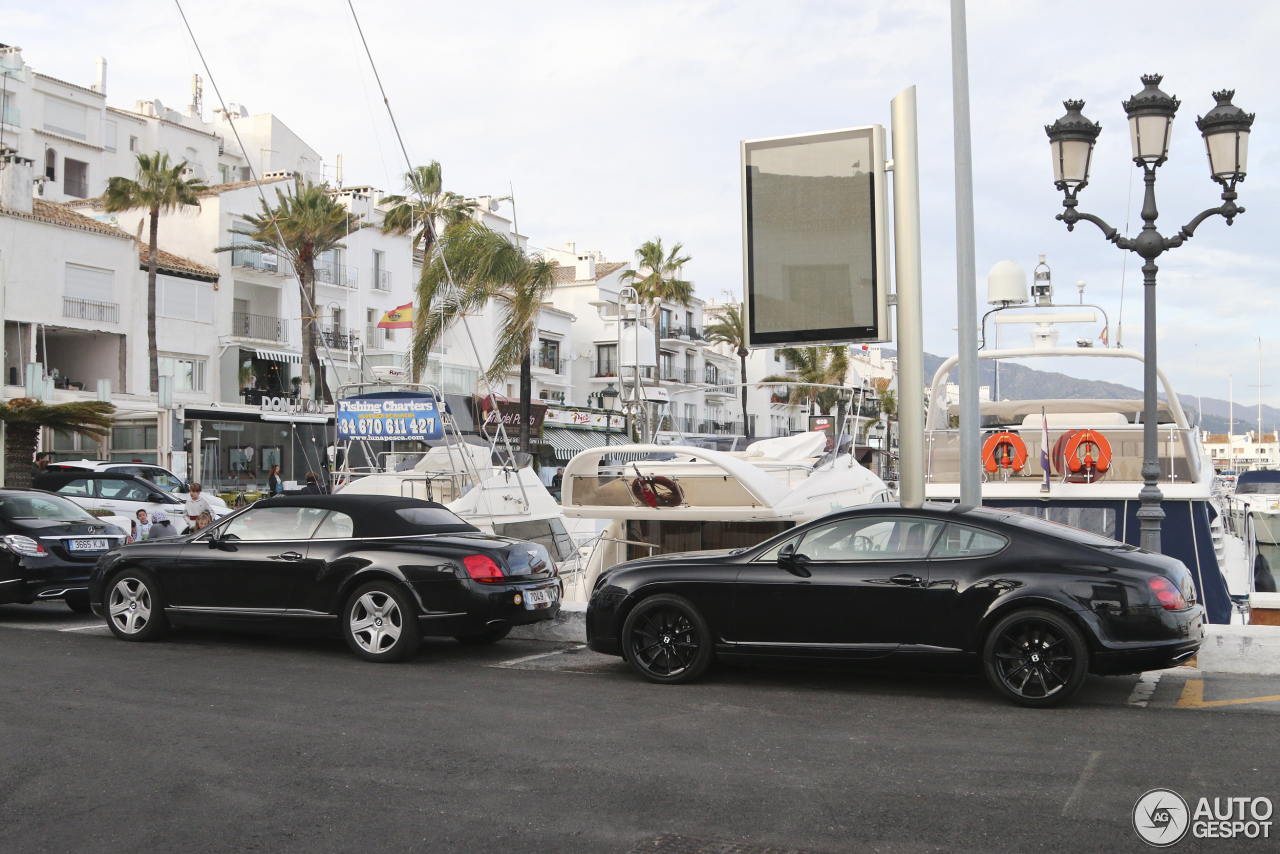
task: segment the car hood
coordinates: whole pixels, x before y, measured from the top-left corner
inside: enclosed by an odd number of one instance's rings
[[[704,550],[665,554],[631,560],[621,565],[626,567],[661,562],[677,561],[684,562],[701,562],[714,560],[737,551],[733,549],[719,549],[717,550]]]

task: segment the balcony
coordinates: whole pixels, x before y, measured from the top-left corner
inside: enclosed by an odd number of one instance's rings
[[[20,127],[20,110],[12,107],[4,107],[0,113],[0,119],[4,123],[14,127]]]
[[[382,269],[374,269],[372,272],[372,289],[380,291],[391,291],[391,271]]]
[[[592,365],[592,376],[599,378],[613,378],[619,376],[619,368],[617,362],[613,360],[596,360]]]
[[[314,326],[312,331],[316,347],[321,348],[326,346],[331,349],[346,351],[359,339],[352,329],[344,327],[328,327]]]
[[[119,304],[63,296],[63,317],[91,321],[115,323],[119,322]]]
[[[232,265],[269,272],[288,274],[288,265],[278,253],[247,248],[243,249],[237,248],[232,250]]]
[[[700,332],[696,327],[688,326],[665,325],[659,327],[659,337],[664,340],[675,340],[698,341],[704,340]]]
[[[720,435],[740,435],[742,432],[740,422],[726,421],[706,420],[699,423],[699,428],[696,432],[707,434]]]
[[[329,264],[317,264],[315,268],[316,281],[322,283],[349,289],[358,289],[358,269],[344,265],[327,263]]]
[[[532,367],[553,371],[554,373],[563,375],[568,372],[568,360],[555,358],[549,354],[544,352],[532,360]]]
[[[67,175],[63,182],[64,185],[63,190],[64,194],[76,198],[87,198],[89,194],[88,183],[87,179],[81,178],[73,178]]]
[[[286,340],[286,333],[283,319],[276,317],[258,315],[240,312],[232,312],[232,335],[265,341],[282,342]]]

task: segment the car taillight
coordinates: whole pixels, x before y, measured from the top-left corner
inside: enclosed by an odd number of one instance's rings
[[[1163,576],[1153,576],[1149,578],[1148,583],[1162,606],[1167,610],[1182,610],[1188,607],[1185,599],[1182,593],[1173,583]]]
[[[471,555],[464,558],[463,562],[471,578],[479,582],[491,583],[503,580],[504,576],[500,568],[490,557],[483,555]]]
[[[3,536],[3,543],[8,549],[17,554],[29,557],[47,557],[49,554],[39,542],[29,537],[18,535]]]

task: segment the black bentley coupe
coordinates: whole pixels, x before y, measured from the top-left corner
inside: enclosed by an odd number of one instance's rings
[[[156,638],[172,626],[212,626],[342,635],[355,654],[369,661],[395,661],[413,655],[424,636],[453,636],[468,643],[488,643],[503,639],[513,626],[550,619],[559,611],[560,579],[543,545],[483,534],[438,503],[390,496],[316,495],[265,499],[195,534],[127,545],[101,557],[90,576],[89,591],[94,613],[105,618],[117,638],[140,641]]]
[[[1204,610],[1196,601],[1192,576],[1181,562],[1073,528],[1008,511],[937,504],[911,510],[891,504],[877,504],[825,516],[748,549],[673,555],[630,561],[599,576],[587,609],[587,638],[592,650],[623,657],[639,675],[658,683],[685,683],[703,674],[715,658],[869,660],[940,660],[980,663],[993,687],[1013,703],[1051,707],[1078,691],[1088,673],[1119,674],[1171,666],[1195,655],[1203,639]]]

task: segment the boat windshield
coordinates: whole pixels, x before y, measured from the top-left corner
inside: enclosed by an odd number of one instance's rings
[[[1253,494],[1280,494],[1280,481],[1273,481],[1255,480],[1238,484],[1236,490],[1236,495]]]

